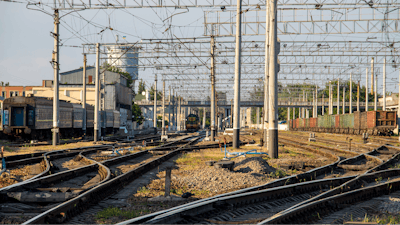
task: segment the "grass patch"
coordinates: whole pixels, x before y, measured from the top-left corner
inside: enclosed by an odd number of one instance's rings
[[[366,214],[363,220],[363,222],[375,222],[379,224],[400,224],[400,215],[386,215],[376,216],[368,215]]]
[[[123,217],[128,219],[137,217],[149,212],[150,211],[145,209],[141,210],[122,210],[117,207],[116,207],[111,206],[105,209],[104,209],[96,214],[96,218],[99,219],[108,219],[112,217]]]
[[[288,175],[286,172],[287,171],[282,170],[278,168],[279,169],[276,169],[275,173],[273,172],[271,172],[268,176],[272,178],[280,178],[284,177]]]

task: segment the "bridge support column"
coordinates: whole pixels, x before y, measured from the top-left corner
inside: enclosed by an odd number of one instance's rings
[[[306,113],[305,118],[309,118],[309,109],[307,109],[309,108],[305,109]],[[308,93],[306,93],[305,98],[305,103],[308,104]]]
[[[346,88],[344,86],[343,88],[343,105],[342,114],[345,114],[345,107],[346,109],[345,104],[345,92]]]
[[[246,117],[247,125],[250,129],[252,126],[252,121],[251,117],[252,109],[251,107],[249,108],[247,108],[246,111]]]
[[[295,117],[295,112],[296,108],[294,106],[293,109],[293,119],[297,119]]]
[[[352,109],[352,75],[350,72],[350,79],[349,94],[349,114],[351,114],[353,110]]]

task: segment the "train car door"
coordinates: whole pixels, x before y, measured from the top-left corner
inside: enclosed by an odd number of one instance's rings
[[[11,126],[24,126],[24,107],[12,107],[11,118]]]

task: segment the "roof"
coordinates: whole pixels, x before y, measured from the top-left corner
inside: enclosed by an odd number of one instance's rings
[[[136,101],[140,101],[146,98],[144,97],[146,96],[139,94],[136,95],[134,100]]]
[[[67,75],[78,72],[82,72],[83,71],[83,67],[78,69],[73,70],[60,73],[60,75]],[[125,75],[115,72],[110,71],[106,71],[106,72],[119,74],[122,77],[126,79],[128,79]],[[86,70],[91,70],[96,68],[92,66],[88,66],[87,68],[86,66]]]
[[[65,72],[60,73],[60,75],[67,75],[72,73],[79,72],[83,71],[83,67],[81,68]],[[86,66],[86,70],[89,70],[94,69],[96,68],[92,66],[88,66],[87,68]]]

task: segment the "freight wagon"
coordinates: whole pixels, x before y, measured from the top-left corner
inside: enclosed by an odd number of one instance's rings
[[[51,139],[53,124],[53,100],[50,98],[36,97],[31,96],[27,97],[19,96],[5,99],[3,103],[3,133],[12,137],[20,137],[26,139],[36,140]],[[60,138],[78,137],[83,135],[83,110],[82,105],[69,103],[61,100],[59,102],[59,130]],[[103,134],[112,134],[119,130],[120,122],[120,115],[118,111],[108,110],[99,112]],[[93,135],[94,123],[94,107],[87,104],[86,111],[86,129],[87,135]]]
[[[397,126],[397,116],[395,111],[378,111],[358,112],[350,114],[330,115],[318,116],[318,118],[307,118],[309,119],[298,118],[290,121],[289,129],[295,131],[302,131],[323,132],[330,133],[353,134],[358,134],[367,133],[371,135],[392,135]]]

